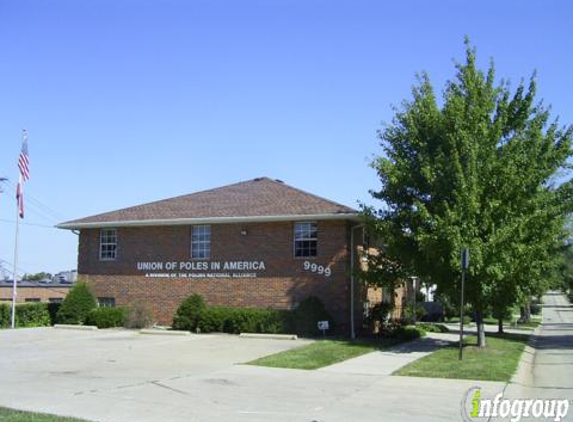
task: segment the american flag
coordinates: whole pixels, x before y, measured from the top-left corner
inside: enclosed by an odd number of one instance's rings
[[[24,129],[23,134],[23,141],[21,151],[19,157],[18,163],[19,173],[19,181],[17,187],[16,197],[17,201],[18,211],[20,218],[24,218],[24,209],[23,186],[24,182],[29,180],[29,165],[28,144],[27,133]]]

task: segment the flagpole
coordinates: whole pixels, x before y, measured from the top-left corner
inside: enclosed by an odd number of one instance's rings
[[[18,266],[19,226],[19,219],[23,217],[23,193],[24,189],[23,185],[25,181],[29,179],[29,163],[27,139],[27,134],[26,130],[23,130],[22,137],[22,146],[18,161],[19,176],[16,195],[17,203],[16,212],[17,210],[15,236],[14,261],[13,280],[12,297],[11,320],[11,328],[14,330],[15,326],[17,292]]]
[[[17,286],[18,264],[18,255],[19,233],[19,228],[20,210],[18,206],[16,207],[17,213],[16,218],[15,241],[14,259],[13,282],[12,298],[11,319],[11,328],[14,329],[15,327],[15,316],[17,293]]]

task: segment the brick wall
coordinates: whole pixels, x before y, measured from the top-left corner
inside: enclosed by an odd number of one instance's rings
[[[215,305],[262,307],[289,309],[310,295],[319,296],[337,323],[346,331],[348,327],[350,272],[350,225],[344,221],[318,222],[318,255],[314,258],[294,258],[293,222],[270,223],[228,224],[211,225],[211,258],[207,261],[264,261],[266,267],[265,271],[257,271],[257,278],[223,278],[217,279],[195,278],[145,278],[145,271],[137,271],[137,262],[190,262],[190,226],[118,228],[118,255],[115,261],[99,261],[99,229],[82,230],[80,236],[78,264],[79,279],[90,283],[97,297],[114,297],[118,306],[127,305],[137,300],[148,302],[152,307],[159,323],[169,324],[178,305],[184,298],[194,293],[201,294],[208,304]],[[307,271],[302,267],[305,260],[330,268],[333,274],[329,277]],[[356,317],[361,318],[361,293],[357,286],[356,305]]]
[[[59,286],[57,287],[51,286],[31,287],[27,286],[18,286],[17,293],[17,303],[24,302],[28,299],[40,299],[41,302],[48,302],[52,299],[64,299],[70,290],[70,287],[64,286],[65,287]],[[0,286],[0,301],[12,301],[12,286]]]

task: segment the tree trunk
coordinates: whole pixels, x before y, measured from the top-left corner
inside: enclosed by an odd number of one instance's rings
[[[475,312],[477,331],[477,346],[481,348],[487,347],[486,346],[485,329],[483,319],[483,313],[481,310]]]
[[[528,323],[531,322],[531,302],[528,300],[527,302],[523,304],[520,308],[520,322],[524,323]]]
[[[498,318],[498,334],[502,334],[504,333],[503,324],[503,318]]]

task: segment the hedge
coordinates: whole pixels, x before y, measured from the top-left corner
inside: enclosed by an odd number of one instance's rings
[[[422,329],[427,333],[427,332],[438,333],[447,333],[451,331],[444,325],[442,324],[424,322],[420,323],[419,323],[415,326]]]
[[[51,326],[51,321],[48,303],[38,303],[22,303],[16,305],[15,323],[16,327],[36,327]],[[0,328],[9,328],[11,325],[11,303],[0,303]]]
[[[92,310],[88,313],[85,324],[88,325],[94,325],[100,328],[123,327],[126,318],[127,312],[126,308],[118,307],[101,307]]]
[[[400,326],[393,330],[391,336],[404,341],[408,341],[420,338],[426,336],[426,331],[421,327],[409,325],[410,326]]]
[[[295,333],[302,336],[314,336],[320,334],[316,322],[323,320],[328,320],[333,328],[333,321],[320,300],[315,297],[310,297],[301,302],[296,310],[280,310],[257,308],[238,308],[219,306],[208,307],[204,303],[202,298],[198,295],[193,295],[184,300],[179,307],[173,319],[173,329],[207,332],[222,332],[236,334],[243,332],[276,334]]]
[[[198,327],[201,332],[222,332],[234,334],[238,334],[242,332],[257,333],[270,333],[274,334],[287,332],[290,325],[289,316],[289,311],[284,311],[268,309],[251,308],[211,307],[204,310],[200,315],[198,323]]]

